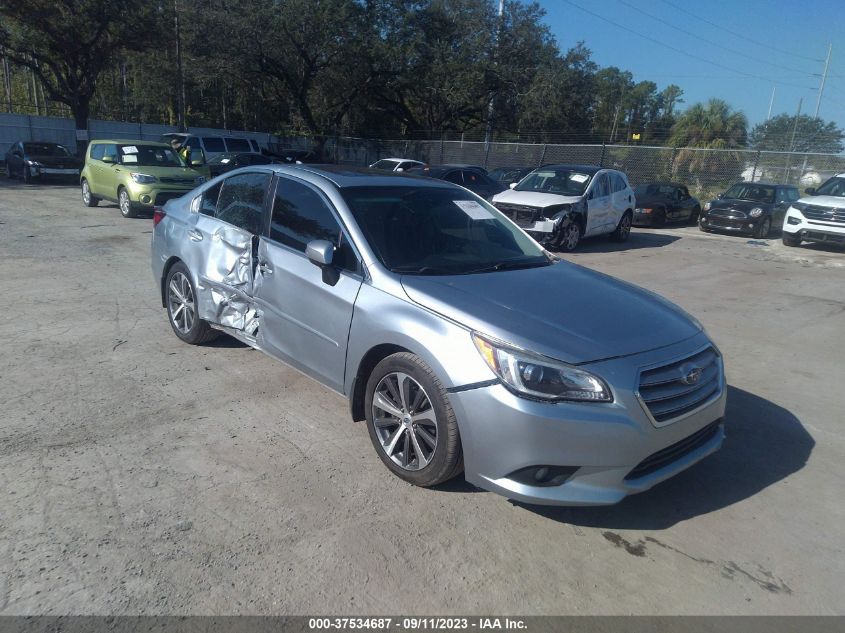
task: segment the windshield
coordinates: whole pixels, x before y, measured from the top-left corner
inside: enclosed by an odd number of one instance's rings
[[[638,185],[634,190],[636,197],[655,196],[659,195],[664,196],[673,196],[675,188],[669,185],[648,184],[650,185]]]
[[[393,171],[397,164],[395,161],[390,160],[382,159],[373,164],[371,168],[375,169]]]
[[[224,154],[219,154],[208,160],[207,162],[209,165],[216,164],[227,164],[237,157],[237,154],[231,153],[222,153]]]
[[[816,195],[823,195],[845,197],[845,177],[833,177],[828,180],[816,190]]]
[[[515,187],[515,191],[531,191],[576,196],[583,195],[587,188],[593,175],[583,171],[568,169],[554,169],[544,168],[531,173]]]
[[[453,188],[400,186],[396,187],[365,187],[343,188],[341,192],[354,217],[379,260],[391,271],[406,274],[465,274],[499,269],[547,265],[551,262],[539,245],[519,230],[494,208],[468,192]]]
[[[120,149],[121,163],[128,165],[150,166],[163,167],[185,167],[184,161],[169,147],[135,144],[137,145],[121,145]]]
[[[773,203],[775,199],[775,188],[770,186],[741,183],[730,187],[722,198],[754,201],[766,203]]]
[[[69,151],[61,145],[49,143],[24,143],[24,152],[29,155],[49,156],[58,157],[65,157],[71,155]]]

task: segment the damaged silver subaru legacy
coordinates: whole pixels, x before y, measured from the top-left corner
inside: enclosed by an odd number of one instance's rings
[[[227,173],[155,211],[151,266],[175,335],[189,344],[201,344],[222,331],[304,372],[349,399],[353,420],[364,420],[378,456],[395,475],[420,486],[433,486],[464,472],[469,483],[530,503],[572,505],[611,504],[673,476],[719,448],[723,440],[726,390],[721,353],[694,318],[655,294],[553,257],[499,211],[470,191],[443,181],[348,168],[304,166],[247,167]]]

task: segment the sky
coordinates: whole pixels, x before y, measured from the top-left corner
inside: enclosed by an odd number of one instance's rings
[[[653,80],[660,89],[673,82],[684,90],[684,107],[715,97],[723,99],[746,114],[751,126],[766,120],[773,88],[775,92],[772,115],[784,113],[794,115],[803,96],[802,114],[814,114],[819,86],[829,43],[833,44],[828,74],[818,115],[845,128],[845,23],[845,0],[732,0],[538,0],[546,12],[546,21],[563,52],[582,39],[593,54],[593,60],[602,67],[615,66],[633,73],[635,81]]]

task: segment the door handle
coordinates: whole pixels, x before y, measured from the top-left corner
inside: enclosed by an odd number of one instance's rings
[[[118,168],[114,168],[116,169],[113,171],[117,172],[121,172],[122,170]]]
[[[202,240],[203,236],[201,232],[195,229],[190,229],[189,231],[188,229],[188,234],[191,240],[197,242]]]
[[[273,269],[265,262],[259,262],[259,271],[263,274],[268,275],[272,275],[273,273]]]

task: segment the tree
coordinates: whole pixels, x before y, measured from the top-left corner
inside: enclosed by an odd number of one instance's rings
[[[733,181],[741,174],[745,163],[743,154],[737,150],[745,146],[747,134],[747,118],[742,112],[734,111],[724,100],[712,99],[705,104],[699,103],[695,104],[681,114],[673,127],[669,143],[675,147],[683,148],[678,151],[673,164],[673,175],[683,180],[694,178],[700,188],[718,186]],[[721,151],[700,151],[703,149]]]
[[[125,50],[142,50],[154,44],[159,16],[155,4],[130,0],[0,0],[0,45],[10,59],[20,66],[28,68],[37,76],[51,100],[67,104],[72,112],[77,129],[87,129],[91,101],[96,89],[98,79],[104,70],[113,64],[119,52]]]
[[[834,122],[826,122],[822,119],[804,115],[799,116],[796,123],[796,117],[786,114],[781,114],[763,123],[757,124],[749,134],[749,146],[754,149],[764,151],[788,151],[818,153],[840,153],[844,150],[843,141],[845,134]],[[794,142],[792,141],[793,129],[795,133]]]

